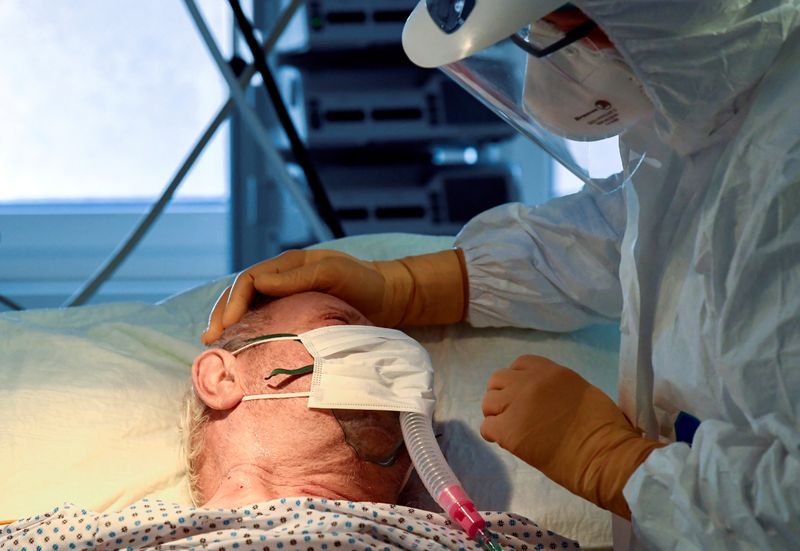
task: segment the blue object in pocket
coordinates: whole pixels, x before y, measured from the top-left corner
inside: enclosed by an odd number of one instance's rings
[[[691,446],[693,439],[695,433],[700,424],[700,420],[685,411],[680,411],[675,421],[674,426],[676,441],[684,442]]]

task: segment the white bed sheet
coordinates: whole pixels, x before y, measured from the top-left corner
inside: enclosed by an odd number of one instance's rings
[[[230,278],[224,278],[153,305],[131,303],[0,314],[0,472],[0,518],[17,518],[44,511],[66,500],[97,511],[119,509],[143,497],[189,503],[179,454],[177,420],[191,362],[201,348],[198,339],[213,301]],[[408,331],[429,349],[436,371],[437,425],[445,455],[480,509],[514,511],[570,538],[578,539],[585,548],[608,547],[611,541],[610,515],[550,482],[542,474],[479,437],[480,403],[485,384],[492,370],[509,365],[518,355],[529,353],[544,355],[575,369],[614,397],[615,393],[619,332],[615,326],[598,326],[565,335],[512,329],[476,329],[463,325],[421,328]],[[351,237],[323,245],[365,258],[383,259],[438,250],[450,246],[453,238],[396,234]],[[424,505],[426,499],[411,491],[410,500]]]

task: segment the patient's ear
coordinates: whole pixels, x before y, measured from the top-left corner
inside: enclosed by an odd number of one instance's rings
[[[237,382],[234,369],[235,359],[231,353],[223,349],[215,348],[204,351],[196,358],[192,367],[192,376],[195,389],[201,400],[209,407],[216,410],[226,410],[231,409],[239,403],[244,395]]]

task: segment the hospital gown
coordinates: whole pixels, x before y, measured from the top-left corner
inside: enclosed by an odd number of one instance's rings
[[[301,551],[324,550],[329,551],[411,549],[477,549],[477,545],[443,515],[398,505],[340,501],[304,497],[277,499],[234,509],[207,509],[144,499],[119,512],[97,513],[66,504],[47,513],[21,520],[0,529],[0,549],[55,551],[75,549],[199,549]],[[488,527],[499,536],[499,543],[506,549],[531,550],[576,549],[578,544],[543,529],[524,517],[505,513],[485,513]]]

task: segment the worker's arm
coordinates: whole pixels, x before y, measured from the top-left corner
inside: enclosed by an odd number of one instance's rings
[[[556,199],[535,207],[529,207],[518,203],[500,206],[478,215],[465,226],[456,239],[456,246],[463,250],[466,260],[469,285],[468,321],[474,326],[518,326],[554,331],[568,331],[593,323],[617,319],[620,315],[622,302],[619,278],[620,250],[626,217],[623,187],[606,194],[587,188],[579,193]]]
[[[716,246],[704,269],[719,282],[705,307],[710,321],[702,329],[706,344],[701,353],[717,372],[712,384],[719,396],[719,415],[701,420],[690,447],[679,443],[653,452],[632,477],[624,489],[639,536],[653,549],[798,549],[800,538],[800,263],[798,221],[800,182],[780,187],[776,195],[736,214],[747,217],[738,235],[731,233],[731,224],[718,224],[708,232],[725,232],[725,236],[707,236]],[[757,182],[758,194],[767,186]],[[740,188],[734,189],[737,198],[743,196]]]
[[[586,191],[533,208],[514,204],[487,211],[470,222],[457,237],[457,249],[387,261],[366,261],[332,250],[294,250],[252,266],[239,274],[232,288],[223,292],[213,310],[203,340],[207,344],[219,337],[224,329],[240,319],[257,293],[278,297],[305,291],[319,291],[334,295],[357,308],[375,324],[384,326],[445,324],[464,320],[469,303],[470,320],[476,325],[513,325],[552,330],[570,330],[585,324],[618,317],[621,306],[620,286],[618,281],[619,245],[624,225],[624,202],[621,192],[603,193]]]

